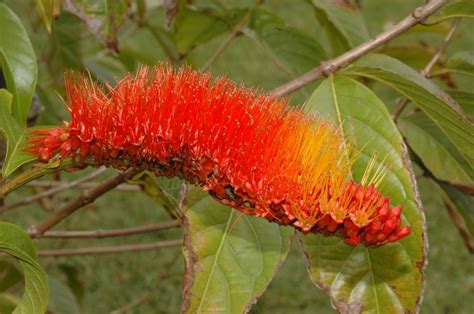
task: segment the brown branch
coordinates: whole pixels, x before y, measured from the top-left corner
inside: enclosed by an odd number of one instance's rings
[[[426,66],[420,72],[421,76],[428,77],[433,67],[439,60],[447,47],[449,42],[453,36],[455,32],[460,21],[459,17],[458,19],[455,19],[449,31],[444,38],[441,45],[435,54]],[[399,102],[399,103],[394,110],[392,114],[393,120],[397,121],[401,113],[402,113],[409,101],[406,97]]]
[[[43,187],[54,188],[60,186],[64,184],[64,182],[58,181],[54,181],[41,180],[37,181],[33,181],[26,184],[27,186],[45,188]],[[116,190],[129,191],[139,191],[141,190],[139,186],[132,185],[128,184],[120,184],[115,188]],[[98,185],[97,183],[89,182],[84,182],[71,187],[70,188],[86,189],[90,189],[93,188]]]
[[[91,189],[83,191],[80,195],[70,201],[58,212],[39,224],[32,226],[28,231],[31,237],[35,238],[39,238],[46,232],[78,209],[94,201],[95,199],[109,191],[121,183],[129,179],[141,171],[140,169],[131,168],[114,176],[106,180],[102,183]]]
[[[64,257],[69,256],[92,255],[113,254],[118,253],[135,252],[142,251],[155,250],[163,248],[173,247],[182,245],[182,239],[177,239],[175,240],[170,240],[151,243],[116,246],[96,247],[73,249],[44,250],[38,252],[38,256],[47,257]]]
[[[423,172],[421,176],[429,178],[436,182],[438,185],[445,184],[449,185],[470,196],[474,196],[474,184],[448,180],[445,180],[437,178],[414,151],[405,139],[406,144],[409,152],[412,157],[413,161],[416,162]]]
[[[21,201],[14,203],[5,205],[0,207],[0,213],[22,206],[26,205],[35,201],[52,195],[63,191],[77,186],[80,184],[94,179],[106,171],[106,168],[102,167],[88,175],[73,181],[62,183],[59,185],[46,191],[41,192],[31,196],[23,198]]]
[[[305,86],[324,75],[334,72],[347,65],[353,61],[370,52],[401,34],[407,30],[423,21],[445,4],[446,0],[432,0],[415,10],[401,21],[382,33],[362,44],[331,60],[323,62],[316,68],[289,82],[273,90],[272,93],[277,97],[281,97],[297,90]]]
[[[463,240],[465,245],[470,253],[474,255],[474,239],[470,236],[469,232],[466,227],[462,217],[457,213],[455,209],[454,209],[446,202],[444,202],[447,209],[450,217],[456,228],[457,228],[460,235]]]
[[[128,236],[152,232],[174,228],[181,226],[181,223],[177,220],[174,220],[145,226],[136,227],[120,229],[101,230],[103,229],[88,231],[48,231],[43,234],[42,238],[53,238],[76,239],[87,239],[94,238],[99,239],[113,237]]]

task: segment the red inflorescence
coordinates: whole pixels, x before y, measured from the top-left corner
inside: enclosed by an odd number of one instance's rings
[[[310,232],[341,236],[347,244],[374,246],[398,240],[410,234],[410,228],[401,226],[401,206],[391,208],[389,199],[382,196],[373,183],[356,184],[349,179],[351,166],[350,145],[332,124],[322,119],[304,114],[301,110],[289,107],[285,101],[241,87],[225,79],[213,81],[210,75],[196,72],[186,68],[175,70],[167,65],[160,65],[151,71],[143,67],[136,76],[127,76],[114,87],[97,85],[81,76],[77,81],[71,76],[66,77],[68,102],[71,121],[54,129],[36,131],[29,139],[29,151],[45,162],[54,157],[69,157],[78,159],[79,163],[92,158],[97,165],[110,165],[120,169],[126,165],[143,166],[161,176],[177,176],[202,187],[219,201],[249,215],[259,216],[283,225],[291,225],[305,233]]]

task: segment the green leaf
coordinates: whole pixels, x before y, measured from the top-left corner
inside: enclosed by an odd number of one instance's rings
[[[7,91],[3,89],[0,89],[0,135],[5,140],[7,147],[5,160],[2,167],[2,176],[7,177],[22,165],[35,159],[35,156],[28,154],[23,151],[25,144],[27,130],[20,126],[18,122],[11,116],[11,105],[12,95]]]
[[[263,219],[244,215],[237,211],[216,202],[210,197],[206,197],[187,210],[185,214],[185,245],[186,273],[185,277],[183,311],[187,313],[206,313],[210,312],[241,313],[246,311],[264,291],[287,255],[292,231],[288,228],[284,228]]]
[[[281,18],[266,10],[262,9],[257,9],[253,11],[249,24],[249,28],[254,32],[250,34],[246,33],[263,45],[266,51],[276,63],[280,65],[289,76],[293,78],[300,74],[304,73],[317,66],[323,60],[327,58],[324,49],[316,39],[301,31],[287,26]]]
[[[64,12],[55,20],[52,26],[51,42],[53,55],[50,59],[51,64],[49,66],[55,65],[53,75],[63,75],[64,69],[68,69],[79,70],[82,66],[81,59],[82,61],[82,54],[79,39],[85,30],[80,21],[76,16],[68,12]]]
[[[449,181],[456,181],[469,183],[474,181],[474,171],[457,151],[454,146],[440,129],[422,112],[419,112],[399,120],[398,125],[402,133],[410,146],[432,173],[439,179]]]
[[[334,4],[329,0],[312,0],[311,2],[315,10],[316,16],[322,26],[333,49],[332,50],[333,55],[337,55],[351,48],[355,47],[369,39],[369,34],[362,15],[356,8],[351,8]]]
[[[63,283],[57,278],[50,276],[49,275],[48,280],[50,291],[50,296],[48,308],[51,313],[58,314],[77,314],[81,313],[80,308],[75,296],[69,287]]]
[[[445,20],[455,18],[474,18],[474,2],[471,0],[451,0],[437,11],[435,14],[428,18],[427,24],[433,24],[438,23]]]
[[[385,178],[379,187],[383,194],[390,197],[392,205],[403,205],[403,224],[412,227],[412,234],[397,243],[387,244],[377,248],[367,248],[362,245],[352,247],[344,244],[341,239],[310,235],[303,238],[304,249],[307,257],[310,274],[314,282],[331,296],[334,305],[340,312],[391,313],[416,312],[423,288],[423,270],[425,263],[426,247],[424,235],[425,221],[417,197],[416,186],[411,176],[410,163],[404,146],[403,140],[384,105],[371,90],[354,80],[344,77],[330,77],[317,88],[305,106],[307,112],[318,113],[331,119],[340,127],[345,137],[353,141],[356,150],[361,151],[360,156],[352,168],[353,180],[360,181],[372,156],[379,162],[388,165],[384,172]]]
[[[440,72],[454,72],[474,76],[474,51],[462,51],[458,52],[449,58],[446,68]]]
[[[0,313],[12,313],[16,307],[20,302],[20,301],[16,296],[9,293],[0,293]]]
[[[342,73],[346,75],[367,77],[383,83],[391,87],[409,99],[422,110],[435,122],[454,144],[471,166],[474,166],[474,130],[474,126],[464,114],[458,104],[432,82],[422,76],[417,72],[403,63],[387,56],[374,54],[365,57],[354,63]]]
[[[37,261],[35,245],[28,235],[19,227],[10,223],[0,222],[0,251],[16,258],[22,267],[25,279],[25,291],[20,303],[12,313],[17,314],[44,313],[47,307],[49,294],[47,276]]]
[[[202,44],[220,35],[230,31],[234,25],[241,21],[244,15],[244,10],[239,10],[219,11],[212,9],[200,10],[191,7],[187,7],[178,11],[178,12],[174,19],[175,36],[174,40],[178,51],[181,55],[185,55],[199,44]]]
[[[36,57],[27,33],[19,18],[3,3],[0,2],[0,65],[4,73],[8,89],[13,95],[12,115],[18,122],[22,126],[26,126],[26,122],[36,84],[37,76],[37,70]]]
[[[399,60],[403,62],[409,66],[418,70],[423,68],[429,63],[433,56],[435,52],[426,47],[425,47],[420,44],[413,44],[411,45],[406,45],[390,46],[384,48],[379,52],[383,54]],[[436,63],[435,68],[440,68]]]
[[[105,25],[105,32],[109,38],[116,38],[119,27],[126,21],[126,15],[128,12],[132,2],[131,0],[105,0],[105,14],[106,18]]]
[[[100,80],[104,82],[108,82],[113,84],[119,79],[125,76],[128,72],[126,67],[122,64],[120,60],[113,56],[109,55],[94,54],[84,59],[84,63],[87,68]]]
[[[0,260],[0,292],[2,292],[7,290],[22,280],[22,274],[16,266],[8,261],[6,261]]]
[[[443,22],[433,25],[428,25],[418,24],[408,30],[407,30],[405,34],[420,33],[431,33],[445,35],[449,32],[452,26],[452,24],[448,22]]]
[[[168,193],[158,185],[156,181],[150,174],[145,171],[137,175],[130,180],[127,181],[128,184],[136,185],[140,186],[142,191],[162,206],[171,217],[177,218],[177,213],[178,203],[174,197]]]
[[[457,189],[450,186],[446,184],[441,184],[438,188],[445,204],[448,208],[448,210],[452,210],[458,219],[460,219],[461,225],[464,229],[463,232],[465,232],[470,243],[470,249],[474,248],[474,210],[473,212],[474,204],[474,197],[465,194],[461,192]],[[458,229],[461,226],[457,225]]]
[[[151,15],[145,23],[143,28],[136,29],[131,37],[121,43],[120,56],[122,63],[126,65],[128,69],[136,69],[141,64],[154,65],[162,60],[170,58],[172,60],[180,59],[174,43],[171,33],[164,30],[162,26],[162,20],[158,19],[156,15]]]
[[[74,265],[70,265],[67,263],[59,264],[59,268],[66,278],[67,285],[73,294],[74,294],[75,298],[79,304],[83,302],[85,291],[85,286],[83,282],[82,272],[81,268]]]
[[[80,18],[86,25],[92,34],[102,41],[107,47],[113,50],[118,51],[117,35],[120,28],[125,21],[128,12],[131,5],[131,0],[103,0],[99,1],[91,0],[78,0],[73,2],[65,2],[63,5],[65,10],[66,10]]]
[[[38,12],[48,32],[51,33],[51,26],[53,17],[55,12],[59,13],[61,4],[60,0],[35,0]]]
[[[471,121],[474,121],[474,93],[464,92],[466,91],[449,90],[448,92],[451,97],[458,103],[463,110],[471,119]]]

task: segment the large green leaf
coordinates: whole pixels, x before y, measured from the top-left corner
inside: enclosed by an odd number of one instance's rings
[[[0,313],[12,313],[16,307],[20,302],[19,297],[18,299],[15,295],[5,292],[4,293],[0,293]]]
[[[264,291],[288,253],[292,229],[284,228],[260,218],[246,216],[237,211],[218,203],[209,196],[192,205],[185,213],[185,245],[186,273],[184,287],[184,294],[183,311],[187,313],[210,313],[214,312],[235,313],[241,313],[248,309]]]
[[[105,55],[95,54],[84,58],[84,63],[91,73],[93,73],[97,79],[114,84],[117,80],[123,77],[128,73],[127,68],[123,65],[121,61],[115,57],[110,55]]]
[[[8,89],[13,95],[12,115],[22,126],[26,126],[26,121],[36,84],[37,76],[37,70],[36,57],[27,33],[19,18],[3,3],[0,2],[0,65],[4,73],[6,80]]]
[[[105,0],[105,22],[104,20],[105,27],[104,31],[109,38],[116,38],[119,28],[126,20],[129,9],[132,3],[132,0]]]
[[[450,181],[456,181],[469,183],[474,181],[474,171],[467,163],[440,129],[422,112],[419,112],[399,120],[398,126],[411,147],[414,151],[422,160],[424,165],[439,179]]]
[[[463,91],[451,90],[447,92],[449,93],[449,95],[460,105],[463,110],[471,119],[471,121],[474,121],[474,93],[467,92]]]
[[[58,14],[59,13],[61,4],[60,0],[35,0],[39,14],[45,26],[49,33],[51,33],[51,27],[52,21],[54,14]]]
[[[197,45],[202,44],[218,36],[231,30],[233,26],[243,19],[245,12],[242,10],[235,10],[223,11],[207,8],[209,9],[198,9],[191,7],[180,9],[174,19],[175,37],[176,46],[180,54],[185,55],[192,49],[196,47]]]
[[[47,307],[49,294],[47,276],[37,261],[35,245],[28,235],[19,227],[10,223],[0,222],[0,252],[10,255],[18,260],[23,270],[25,281],[25,291],[20,303],[16,308],[13,313],[18,314],[45,313]]]
[[[446,72],[454,72],[469,75],[474,75],[474,51],[462,51],[456,53],[449,58],[446,68],[437,73]]]
[[[23,151],[27,132],[27,130],[20,126],[20,124],[15,120],[11,114],[11,107],[12,95],[4,89],[0,89],[0,135],[5,141],[7,146],[6,155],[2,168],[2,176],[7,177],[19,167],[24,164],[35,159],[34,155],[27,154]]]
[[[467,231],[472,241],[474,242],[474,197],[468,195],[463,193],[457,189],[445,184],[440,185],[441,195],[445,204],[455,211],[461,216]]]
[[[53,55],[50,60],[49,69],[54,73],[52,74],[62,76],[65,69],[79,70],[82,66],[82,51],[80,45],[81,41],[79,40],[81,36],[86,30],[79,19],[74,15],[68,12],[63,12],[54,22],[52,25],[52,31],[50,39],[51,41]]]
[[[345,245],[341,239],[310,235],[303,238],[304,249],[308,260],[309,270],[313,281],[330,295],[334,306],[342,312],[357,313],[392,313],[415,312],[420,302],[423,284],[423,270],[425,263],[426,246],[424,235],[425,221],[417,195],[415,183],[411,176],[409,160],[404,146],[403,140],[384,105],[371,90],[354,80],[344,77],[330,77],[317,88],[305,106],[307,112],[320,114],[334,120],[345,136],[354,142],[355,149],[360,150],[360,156],[353,166],[352,175],[356,181],[360,181],[370,160],[374,155],[378,163],[384,162],[388,167],[384,170],[385,178],[379,187],[383,194],[390,197],[392,205],[403,205],[403,224],[412,227],[412,235],[396,243],[387,244],[378,248],[367,248],[362,245],[354,247]]]
[[[50,290],[50,296],[48,308],[52,313],[57,314],[77,314],[81,313],[80,307],[77,301],[76,297],[69,287],[57,278],[50,276],[48,278],[48,282]]]
[[[20,270],[14,264],[9,261],[5,260],[0,260],[0,292],[6,291],[7,290],[22,280],[22,274]]]
[[[403,63],[387,56],[374,54],[365,57],[356,62],[342,72],[347,75],[367,77],[381,82],[391,87],[408,98],[421,109],[439,126],[465,158],[472,167],[474,164],[474,126],[464,114],[458,104],[432,82],[422,76],[417,72]]]
[[[338,5],[329,0],[314,0],[309,1],[314,7],[316,16],[326,32],[327,37],[332,46],[333,55],[337,55],[366,41],[369,39],[369,34],[362,15],[358,9],[346,6]]]
[[[266,10],[260,9],[255,9],[252,14],[249,27],[254,32],[250,33],[246,32],[246,34],[251,36],[260,42],[276,63],[280,65],[286,73],[293,77],[306,72],[315,67],[327,57],[324,49],[316,39],[299,30],[287,26],[281,18]]]
[[[463,18],[461,17],[470,18],[474,18],[474,1],[470,0],[450,0],[447,4],[442,7],[433,15],[428,19],[427,23],[430,24],[438,23],[445,20],[455,18]]]
[[[75,15],[84,22],[92,34],[102,41],[110,49],[118,51],[117,35],[121,26],[125,21],[128,12],[132,2],[131,0],[103,0],[99,1],[93,0],[78,0],[73,2],[67,2],[63,3],[64,9]]]
[[[383,48],[378,52],[399,60],[411,67],[420,70],[426,66],[432,58],[435,52],[429,49],[421,44],[417,44],[405,45],[394,45]],[[439,66],[435,64],[435,68],[439,68]]]

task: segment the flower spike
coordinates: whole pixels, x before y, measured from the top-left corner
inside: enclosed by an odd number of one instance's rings
[[[77,159],[80,164],[87,158],[95,160],[97,166],[104,165],[122,168],[126,165],[143,166],[161,176],[178,176],[207,190],[215,199],[248,215],[259,216],[283,225],[291,225],[305,233],[318,233],[341,236],[348,245],[364,244],[368,246],[376,246],[401,239],[410,233],[410,228],[401,226],[401,207],[391,208],[389,199],[381,195],[376,186],[381,179],[381,169],[376,170],[372,181],[367,178],[359,184],[350,180],[352,161],[350,157],[351,143],[345,140],[338,129],[322,118],[305,114],[299,109],[290,107],[284,100],[245,88],[223,78],[214,81],[209,74],[196,72],[187,67],[176,70],[167,64],[157,66],[152,70],[142,67],[135,76],[128,75],[114,86],[101,86],[84,77],[75,78],[70,74],[66,76],[67,107],[72,119],[62,126],[52,129],[35,131],[30,138],[28,151],[45,162],[54,157]]]

